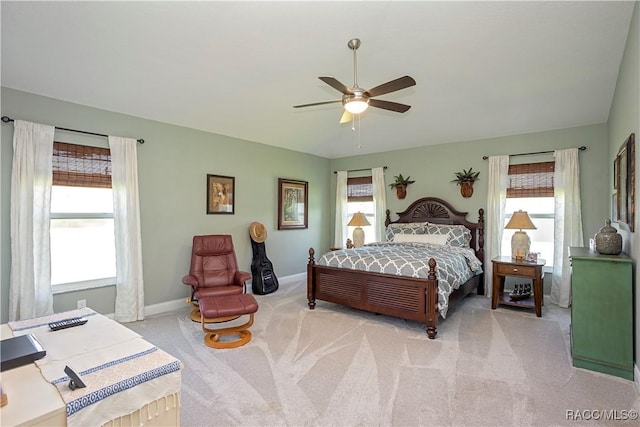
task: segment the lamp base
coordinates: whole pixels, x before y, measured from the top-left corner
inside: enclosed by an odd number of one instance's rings
[[[522,261],[528,257],[531,243],[529,236],[523,231],[516,231],[512,237],[511,242],[512,254],[512,258],[518,261]]]
[[[353,232],[353,243],[354,247],[360,247],[364,245],[365,238],[365,234],[363,229],[360,227],[356,227]]]

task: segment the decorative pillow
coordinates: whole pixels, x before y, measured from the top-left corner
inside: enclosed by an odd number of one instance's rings
[[[471,237],[471,231],[466,227],[462,225],[455,225],[441,224],[427,223],[426,230],[426,234],[439,234],[448,236],[446,245],[464,247],[470,247]]]
[[[428,223],[391,223],[386,228],[386,241],[389,242],[394,241],[394,236],[400,234],[409,234],[413,235],[420,234],[425,234],[425,227]]]
[[[444,234],[396,234],[394,238],[393,242],[401,242],[424,243],[428,243],[440,245],[447,245],[448,235]]]

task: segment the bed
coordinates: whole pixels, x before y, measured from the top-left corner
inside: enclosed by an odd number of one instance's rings
[[[346,261],[348,256],[364,250],[370,251],[369,244],[363,247],[343,249],[326,253],[316,262],[314,249],[310,247],[307,268],[307,293],[308,305],[311,310],[315,308],[317,300],[330,302],[361,310],[425,323],[427,336],[433,340],[437,334],[438,317],[447,314],[442,311],[442,296],[439,285],[437,253],[423,260],[424,268],[417,274],[415,270],[409,275],[401,268],[394,274],[348,268],[344,266],[359,268],[360,261]],[[470,239],[465,230],[465,239],[480,264],[480,269],[476,269],[463,283],[454,284],[452,292],[445,297],[448,310],[466,296],[476,290],[479,295],[484,295],[482,266],[484,261],[484,210],[479,208],[478,223],[468,221],[466,212],[457,211],[447,202],[438,198],[426,197],[415,201],[403,212],[397,213],[398,219],[391,221],[389,209],[386,213],[387,240],[394,230],[404,230],[399,234],[429,234],[429,230],[467,229]],[[389,253],[391,244],[373,244],[382,247]],[[438,246],[429,244],[411,243],[408,246]],[[321,265],[326,259],[333,260],[334,265]],[[368,255],[359,253],[360,259],[366,259]],[[406,246],[397,242],[396,246]],[[444,269],[440,273],[444,276]]]

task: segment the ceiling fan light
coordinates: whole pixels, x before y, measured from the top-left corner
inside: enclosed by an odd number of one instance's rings
[[[345,101],[344,107],[346,110],[352,114],[359,114],[365,111],[368,107],[368,102],[363,100],[361,100],[355,99],[357,100],[353,100],[346,102]]]

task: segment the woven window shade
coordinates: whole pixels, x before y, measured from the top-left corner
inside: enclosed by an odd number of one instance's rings
[[[88,187],[111,188],[111,164],[110,149],[65,143],[54,142],[53,147],[53,162],[52,166],[53,172],[53,185],[65,186]]]
[[[347,179],[347,196],[348,202],[360,202],[373,201],[373,190],[372,179],[371,175],[366,177],[356,177]]]
[[[540,162],[538,163],[530,163],[526,164],[510,165],[508,170],[509,180],[509,186],[507,189],[507,198],[537,197],[554,197],[554,183],[553,179],[555,162]]]

